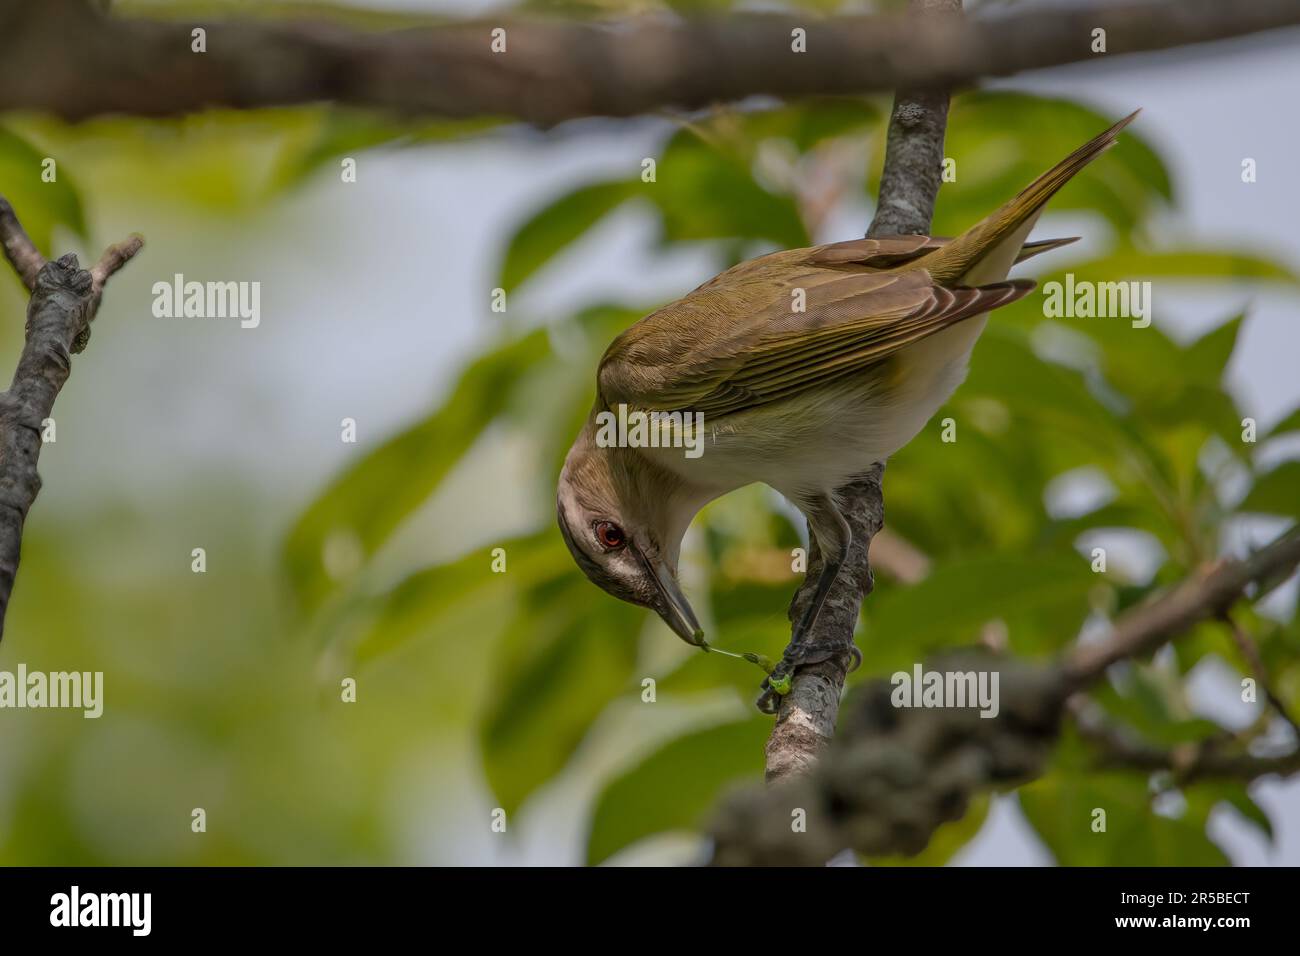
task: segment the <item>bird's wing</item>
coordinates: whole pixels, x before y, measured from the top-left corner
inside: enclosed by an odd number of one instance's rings
[[[734,275],[730,281],[710,283],[629,328],[609,347],[598,371],[598,391],[607,408],[620,404],[648,410],[701,412],[710,416],[723,416],[778,401],[885,360],[909,344],[963,320],[1020,298],[1035,286],[1030,280],[1015,280],[974,288],[936,286],[926,271],[868,272],[794,263],[787,260],[778,283],[760,269]]]
[[[852,264],[869,268],[890,269],[920,257],[951,242],[951,238],[917,235],[849,240],[814,247],[807,261],[814,264],[830,266]],[[1079,236],[1025,242],[1015,261],[1019,263],[1034,256],[1078,241]]]
[[[856,264],[876,268],[887,268],[916,258],[945,244],[949,240],[922,235],[903,235],[878,238],[864,238],[827,244],[812,248],[806,261],[816,265]]]

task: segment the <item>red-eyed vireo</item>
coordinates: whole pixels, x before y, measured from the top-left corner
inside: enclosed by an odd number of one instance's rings
[[[972,350],[991,310],[1021,298],[1035,287],[1033,280],[1006,278],[1013,263],[1074,239],[1025,242],[1045,203],[1080,170],[1111,146],[1136,112],[1083,145],[982,221],[951,241],[919,236],[861,239],[773,253],[736,265],[621,333],[605,352],[597,371],[597,402],[561,469],[557,505],[560,530],[578,565],[593,582],[617,598],[654,609],[683,641],[708,649],[699,623],[677,580],[681,539],[694,516],[709,501],[752,482],[763,482],[784,495],[802,511],[824,558],[822,575],[790,642],[797,649],[816,619],[849,545],[850,530],[836,502],[836,490],[900,449],[917,434],[963,380]]]

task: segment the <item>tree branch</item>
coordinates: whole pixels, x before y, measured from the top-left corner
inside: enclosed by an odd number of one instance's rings
[[[1257,645],[1234,614],[1225,611],[1220,616],[1238,649],[1247,663],[1270,705],[1292,730],[1296,740],[1300,743],[1300,724],[1292,717],[1283,701],[1275,690]]]
[[[6,257],[29,292],[33,290],[37,275],[45,261],[20,224],[12,207],[7,201],[0,197],[0,241]]]
[[[1270,775],[1288,776],[1300,772],[1300,752],[1276,756],[1257,756],[1243,752],[1226,752],[1215,746],[1199,747],[1191,746],[1183,750],[1168,751],[1130,742],[1123,747],[1104,750],[1097,756],[1096,765],[1101,769],[1124,769],[1152,773],[1166,771],[1174,775],[1180,785],[1206,779],[1228,779],[1249,782]]]
[[[889,127],[877,212],[866,235],[928,234],[941,178],[944,138],[949,102],[946,90],[903,90],[897,94]],[[774,781],[807,770],[834,734],[840,699],[850,663],[848,654],[841,654],[831,659],[799,668],[794,674],[790,692],[780,700],[776,722],[765,750],[767,780]],[[874,585],[869,558],[870,542],[883,525],[884,505],[881,485],[884,463],[877,463],[867,475],[839,490],[838,499],[852,533],[852,545],[809,638],[811,643],[840,647],[852,640],[862,604]],[[961,0],[910,0],[909,9],[916,30],[932,29],[938,22],[960,19]],[[788,610],[791,623],[799,620],[813,594],[822,565],[821,554],[812,547],[807,575]]]
[[[868,237],[905,234],[928,234],[941,179],[945,132],[949,106],[948,89],[921,88],[900,92],[895,101],[890,121],[877,210],[867,233]],[[920,23],[943,27],[962,22],[962,0],[909,0],[909,9]]]
[[[799,667],[793,676],[790,692],[780,698],[775,723],[765,749],[767,779],[772,782],[807,771],[834,735],[842,690],[851,661],[846,653],[827,660]],[[868,557],[871,540],[883,524],[883,500],[881,490],[882,465],[877,464],[867,476],[843,488],[839,494],[842,513],[853,531],[850,549],[809,636],[810,643],[842,646],[853,637],[863,602],[875,583]],[[798,621],[812,596],[822,568],[822,558],[815,541],[811,542],[807,575],[793,599],[788,614],[791,623]]]
[[[425,115],[510,117],[545,126],[582,116],[631,116],[667,107],[696,108],[762,94],[787,97],[963,87],[985,78],[1100,58],[1092,49],[1094,29],[1106,30],[1106,58],[1246,35],[1300,23],[1297,0],[1257,0],[1236,4],[1215,0],[1153,0],[1022,9],[996,15],[937,21],[921,30],[900,17],[752,15],[687,21],[647,17],[613,24],[504,19],[380,32],[354,30],[336,23],[255,20],[170,21],[104,16],[87,0],[0,0],[0,109],[43,110],[74,119],[109,113],[173,115],[214,107],[254,108],[325,101]],[[191,53],[191,30],[199,25],[207,30],[206,53]],[[808,53],[792,52],[792,32],[805,29]],[[506,51],[493,53],[491,30],[506,29]]]
[[[1063,674],[1072,685],[1083,686],[1095,681],[1113,662],[1149,654],[1199,621],[1226,612],[1249,584],[1263,580],[1279,568],[1288,572],[1300,564],[1300,528],[1292,528],[1266,547],[1243,561],[1223,560],[1158,599],[1133,609],[1120,619],[1107,640],[1080,646],[1064,661]]]
[[[53,262],[46,262],[23,229],[8,201],[0,196],[0,240],[7,258],[31,294],[27,314],[25,343],[10,388],[0,394],[0,637],[18,568],[24,522],[41,486],[37,467],[45,421],[51,416],[55,400],[70,373],[71,355],[84,349],[107,279],[139,251],[144,241],[137,235],[109,248],[90,272],[79,269],[76,255],[68,254]]]
[[[1265,756],[1252,754],[1230,736],[1186,743],[1168,750],[1154,747],[1080,709],[1073,715],[1081,736],[1092,748],[1094,765],[1099,769],[1133,770],[1145,773],[1168,773],[1177,786],[1187,785],[1201,779],[1234,779],[1248,782],[1272,774],[1286,776],[1300,771],[1300,748],[1288,754]]]
[[[976,707],[904,708],[894,706],[891,681],[877,680],[856,689],[843,712],[839,734],[815,766],[774,786],[744,790],[724,802],[714,821],[714,863],[724,865],[819,865],[847,847],[868,855],[920,852],[940,824],[963,816],[972,796],[989,789],[1021,784],[1041,775],[1053,750],[1069,699],[1101,677],[1112,662],[1147,655],[1200,621],[1222,614],[1251,587],[1264,588],[1293,573],[1300,562],[1300,525],[1245,560],[1226,559],[1151,601],[1120,616],[1106,639],[1078,647],[1053,664],[1041,665],[974,651],[958,652],[926,663],[928,671],[987,671],[999,674],[999,716],[982,719]],[[1134,746],[1108,755],[1116,764],[1147,770],[1176,769],[1190,778],[1209,776],[1239,777],[1300,771],[1300,753],[1262,758],[1206,741],[1197,754],[1160,752]],[[801,832],[790,826],[794,810],[803,810],[807,823]]]

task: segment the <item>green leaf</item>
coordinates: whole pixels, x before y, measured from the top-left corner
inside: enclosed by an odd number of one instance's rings
[[[1148,532],[1161,541],[1172,537],[1178,531],[1162,513],[1150,507],[1116,501],[1076,517],[1053,522],[1045,533],[1045,543],[1073,542],[1084,532],[1102,529],[1130,529]]]
[[[868,129],[880,121],[882,113],[870,100],[854,97],[828,97],[787,104],[772,109],[741,113],[739,118],[746,136],[753,142],[771,138],[791,140],[800,153],[805,153],[824,141]]]
[[[584,185],[556,199],[534,213],[516,229],[507,246],[498,281],[507,292],[511,292],[615,208],[639,193],[638,184],[630,180],[618,180]]]
[[[1253,487],[1239,506],[1239,511],[1300,517],[1300,461],[1291,460],[1283,462],[1270,471],[1258,476]]]
[[[1172,819],[1150,810],[1146,779],[1142,775],[1101,772],[1081,773],[1059,769],[1017,791],[1023,813],[1061,866],[1221,866],[1229,863],[1223,852],[1206,836],[1204,817],[1189,806],[1182,818]],[[1105,812],[1105,832],[1093,830],[1098,810]]]
[[[341,158],[381,146],[390,145],[401,147],[462,138],[494,128],[502,121],[488,117],[457,119],[417,120],[332,105],[304,108],[304,124],[297,136],[287,139],[276,158],[276,164],[268,183],[268,191],[285,190],[300,185],[324,166]],[[338,178],[340,168],[335,164],[333,175]],[[314,124],[309,111],[315,111]]]
[[[990,326],[978,343],[965,389],[996,399],[1025,419],[1088,443],[1101,453],[1115,453],[1116,446],[1132,448],[1137,440],[1131,425],[1123,421],[1119,412],[1091,390],[1085,377],[1079,371],[1040,359],[1029,346],[1028,338],[1022,330],[1007,326]]]
[[[495,125],[491,118],[429,120],[382,116],[369,111],[314,104],[254,110],[211,110],[175,118],[99,117],[73,124],[40,113],[7,118],[6,125],[65,166],[75,166],[83,193],[154,202],[226,217],[265,210],[269,200],[344,155],[390,143],[401,146],[464,137]],[[140,169],[149,169],[152,175],[142,179]],[[253,6],[242,5],[241,16]],[[363,164],[358,177],[367,175]],[[336,164],[332,176],[340,175]]]
[[[645,184],[646,196],[660,209],[664,240],[671,242],[716,239],[765,240],[787,248],[806,246],[810,241],[792,197],[769,192],[756,182],[745,156],[722,151],[699,140],[693,132],[683,131],[672,137],[657,165],[656,182]]]
[[[1300,408],[1296,408],[1271,428],[1267,433],[1265,437],[1269,439],[1291,433],[1300,432]]]
[[[955,98],[946,135],[945,155],[957,161],[956,181],[944,185],[938,200],[933,232],[938,235],[956,235],[987,215],[1055,163],[1118,119],[1069,100],[1009,91],[983,91]],[[1077,175],[1050,203],[1050,211],[1077,210],[1104,216],[1122,236],[1139,234],[1154,210],[1173,199],[1170,177],[1158,154],[1146,143],[1140,131],[1140,123],[1124,132],[1116,148]],[[878,178],[870,187],[874,195]]]
[[[412,640],[442,631],[441,624],[455,608],[472,603],[493,603],[497,608],[509,606],[517,597],[515,592],[534,583],[544,571],[554,568],[561,555],[555,545],[556,531],[549,528],[532,535],[500,542],[492,547],[504,549],[508,573],[494,573],[489,548],[472,552],[454,561],[418,571],[375,600],[375,621],[356,647],[356,659],[363,663],[392,652]]]
[[[1144,667],[1131,668],[1126,679],[1119,688],[1113,684],[1101,684],[1093,693],[1093,697],[1111,716],[1135,729],[1148,741],[1169,747],[1206,739],[1222,731],[1218,725],[1206,719],[1184,716],[1185,705],[1180,701],[1169,698],[1181,696],[1181,683],[1171,687],[1161,684]]]
[[[1079,367],[1090,385],[1090,391],[1100,397],[1127,433],[1126,442],[1136,454],[1129,459],[1163,475],[1170,489],[1190,487],[1178,481],[1199,481],[1198,453],[1211,434],[1219,437],[1238,459],[1246,458],[1237,435],[1241,418],[1234,398],[1222,387],[1224,372],[1234,347],[1242,318],[1235,317],[1188,346],[1179,345],[1155,325],[1135,329],[1126,318],[1054,318],[1042,323],[1038,315],[1021,311],[1009,317],[1013,320],[1032,325],[1034,341],[1056,361]],[[1124,256],[1109,260],[1093,260],[1070,270],[1078,281],[1107,281],[1122,277],[1141,278],[1142,272],[1128,270]],[[1065,279],[1061,273],[1048,277],[1042,288],[1053,292],[1052,283]]]
[[[593,723],[613,699],[626,691],[636,658],[636,638],[645,617],[642,610],[593,592],[590,585],[566,560],[552,566],[560,570],[515,602],[513,621],[507,629],[491,683],[495,693],[482,722],[480,739],[486,777],[501,806],[511,815],[525,800],[564,768]]]
[[[995,555],[958,559],[936,567],[927,578],[915,585],[876,594],[866,603],[867,617],[863,670],[880,674],[920,660],[920,656],[936,647],[975,643],[984,624],[1012,613],[1024,614],[1036,607],[1075,605],[1081,614],[1088,606],[1088,593],[1098,580],[1086,560],[1074,553]],[[1071,632],[1057,635],[1062,642],[1074,637]]]
[[[72,125],[41,115],[23,116],[20,129],[32,141],[77,164],[83,186],[88,193],[147,198],[153,202],[229,216],[264,206],[273,183],[278,159],[286,150],[295,152],[316,135],[323,119],[320,106],[249,111],[215,110],[180,117],[142,120],[133,117],[107,116]],[[146,182],[140,175],[141,168],[151,170]]]
[[[1271,844],[1275,844],[1276,838],[1272,822],[1265,811],[1251,797],[1246,783],[1239,781],[1201,781],[1196,783],[1189,794],[1189,800],[1205,805],[1207,814],[1214,804],[1225,802],[1238,812],[1246,821],[1254,826]]]
[[[137,16],[144,18],[177,19],[186,22],[236,14],[242,18],[276,21],[291,18],[342,24],[364,30],[392,30],[411,27],[436,25],[439,21],[427,14],[398,10],[387,10],[339,3],[334,0],[284,0],[272,4],[249,3],[244,0],[112,0],[114,14]]]
[[[1294,284],[1300,283],[1300,278],[1288,267],[1276,261],[1252,254],[1192,248],[1147,252],[1125,247],[1104,256],[1073,265],[1067,270],[1074,274],[1077,283],[1085,280],[1093,282],[1164,279],[1220,285],[1224,280],[1254,280],[1279,281]]]
[[[1184,348],[1183,371],[1188,380],[1217,385],[1222,379],[1235,349],[1244,316],[1239,314],[1204,334]]]
[[[717,14],[730,8],[734,0],[665,0],[666,4],[675,12],[686,15]]]
[[[9,200],[19,220],[37,248],[48,258],[53,257],[53,230],[56,225],[64,226],[83,239],[88,237],[80,196],[74,179],[59,158],[38,149],[6,127],[0,125],[0,192]],[[45,158],[56,159],[54,182],[42,181]]]
[[[763,745],[772,729],[771,719],[757,717],[742,721],[720,725],[677,738],[643,760],[640,764],[609,782],[597,800],[588,835],[586,857],[587,865],[597,865],[622,849],[645,837],[670,831],[694,831],[705,821],[726,787],[746,779],[761,781]]]
[[[386,541],[395,528],[431,494],[488,425],[505,408],[522,377],[535,363],[550,353],[545,332],[539,330],[486,354],[466,369],[447,400],[438,410],[392,437],[337,478],[304,512],[288,535],[282,554],[283,566],[299,610],[310,614],[345,581]]]

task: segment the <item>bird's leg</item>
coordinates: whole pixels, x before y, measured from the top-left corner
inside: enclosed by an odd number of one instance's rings
[[[811,537],[815,540],[822,559],[822,567],[811,598],[800,617],[782,659],[762,683],[763,693],[758,702],[759,709],[773,713],[780,702],[775,698],[788,693],[794,672],[799,666],[821,662],[846,652],[854,656],[853,669],[861,660],[861,654],[853,644],[851,636],[843,642],[811,641],[811,634],[829,592],[847,556],[852,539],[851,529],[838,507],[831,492],[801,497],[796,501],[808,520]]]
[[[792,635],[790,645],[806,645],[812,629],[833,583],[843,563],[842,559],[833,560],[828,558],[823,560],[823,566],[818,578],[813,597],[806,607]]]
[[[811,599],[805,608],[793,632],[786,656],[802,656],[810,647],[811,633],[832,586],[847,556],[852,540],[851,528],[838,506],[832,493],[825,492],[801,497],[797,503],[807,519],[811,538],[815,540],[822,562],[822,568]]]

